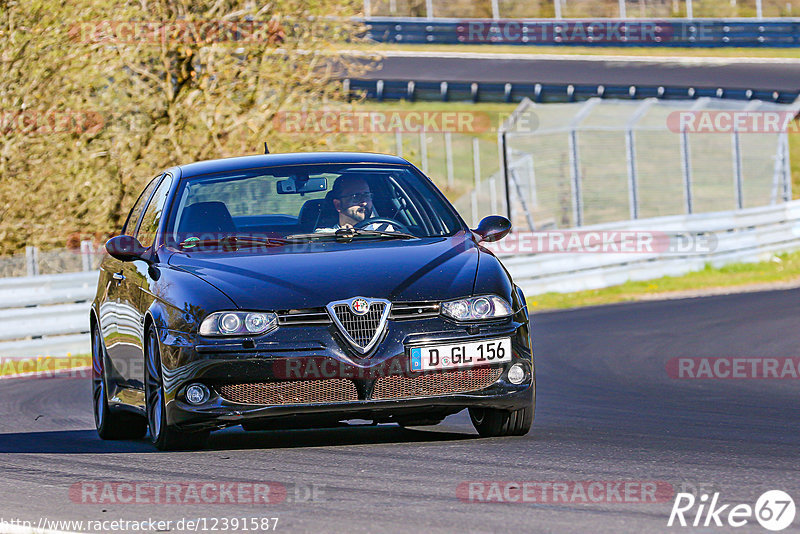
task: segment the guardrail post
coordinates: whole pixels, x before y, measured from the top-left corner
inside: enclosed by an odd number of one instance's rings
[[[363,4],[364,14],[365,18],[369,19],[371,16],[371,0],[364,0]]]
[[[82,271],[92,271],[92,262],[94,254],[94,250],[93,243],[88,240],[82,240],[80,244],[80,249],[82,264]]]
[[[686,13],[687,19],[693,19],[693,0],[686,0]]]
[[[451,132],[444,132],[445,148],[446,166],[447,180],[448,188],[452,190],[454,187],[454,178],[453,159],[452,140],[452,136]]]
[[[762,19],[763,17],[762,4],[762,0],[756,0],[756,15],[758,19]]]
[[[434,0],[426,0],[426,17],[429,21],[430,20],[434,18],[433,1]]]
[[[638,219],[638,186],[637,179],[636,158],[634,134],[633,129],[629,128],[626,132],[626,155],[628,171],[629,199],[629,209],[631,219]]]
[[[734,128],[732,135],[732,150],[733,160],[735,197],[737,209],[743,209],[743,188],[742,165],[742,160],[740,142],[738,129]]]
[[[495,20],[499,19],[499,4],[498,0],[492,0],[491,4],[492,6],[492,18]]]
[[[38,252],[38,248],[34,246],[26,246],[26,270],[28,276],[35,276],[39,275]]]
[[[634,132],[635,126],[647,112],[658,100],[654,98],[647,98],[639,105],[629,120],[626,125],[626,155],[628,167],[629,203],[630,216],[632,220],[637,219],[639,215],[639,201],[638,188],[637,161]]]
[[[507,143],[507,134],[503,126],[498,136],[498,141],[500,152],[502,174],[506,190],[506,215],[511,221],[511,208],[510,199],[508,195],[509,187],[509,157]],[[492,177],[489,183],[491,199],[492,214],[497,214],[497,196],[495,188],[495,183]]]
[[[470,196],[471,201],[472,221],[473,228],[477,227],[479,221],[478,217],[478,195],[476,190],[473,190]]]
[[[573,222],[575,226],[582,226],[583,222],[583,210],[581,194],[581,187],[580,164],[579,153],[577,143],[577,132],[574,127],[569,134],[569,145],[570,169],[572,186]]]
[[[562,19],[561,2],[563,0],[553,0],[554,4],[554,18],[557,19]]]
[[[625,19],[627,18],[626,11],[626,0],[619,0],[619,15],[621,19]]]
[[[691,215],[693,211],[692,198],[690,149],[688,139],[688,134],[685,128],[681,132],[681,152],[682,170],[684,182],[684,189],[686,208],[686,213]]]

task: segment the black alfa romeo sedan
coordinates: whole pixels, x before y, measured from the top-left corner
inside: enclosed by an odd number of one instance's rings
[[[523,294],[495,256],[481,244],[502,239],[512,228],[508,219],[491,215],[472,231],[431,181],[404,158],[355,152],[260,155],[200,162],[172,168],[153,178],[136,201],[119,236],[109,240],[90,317],[93,354],[93,404],[98,435],[104,439],[132,439],[146,436],[161,450],[202,447],[212,430],[240,424],[246,430],[326,427],[357,419],[410,426],[435,424],[466,407],[480,436],[525,435],[534,416],[535,378],[528,314]]]

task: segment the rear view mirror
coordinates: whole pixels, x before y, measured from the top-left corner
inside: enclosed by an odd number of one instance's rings
[[[310,178],[304,179],[293,177],[287,179],[278,181],[276,184],[278,194],[302,194],[327,191],[327,179],[323,177],[321,178]]]
[[[493,216],[489,216],[481,220],[477,228],[473,232],[481,238],[481,241],[494,242],[503,238],[511,231],[511,222],[505,217],[495,215]]]
[[[105,245],[106,249],[111,256],[122,261],[144,260],[144,256],[146,248],[141,245],[136,238],[128,235],[120,235],[109,240]]]

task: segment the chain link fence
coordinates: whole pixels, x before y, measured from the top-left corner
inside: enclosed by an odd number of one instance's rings
[[[25,252],[9,256],[0,257],[0,278],[11,277],[34,276],[52,274],[68,273],[98,270],[105,249],[89,241],[81,241],[80,248],[74,249],[65,248],[44,251],[34,246],[27,246]]]
[[[757,101],[741,102],[702,98],[695,101],[669,101],[649,99],[643,101],[603,100],[594,98],[582,103],[536,105],[528,99],[524,101],[506,123],[500,136],[506,146],[511,205],[508,210],[516,227],[522,226],[534,230],[575,227],[619,221],[675,215],[733,210],[775,204],[792,199],[787,130],[798,109],[788,106]],[[477,217],[489,213],[479,191],[458,202],[462,207],[477,200]]]

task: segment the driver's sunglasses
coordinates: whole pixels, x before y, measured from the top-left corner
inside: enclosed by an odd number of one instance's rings
[[[373,200],[373,193],[369,192],[360,192],[349,195],[338,197],[341,200],[354,204]]]

